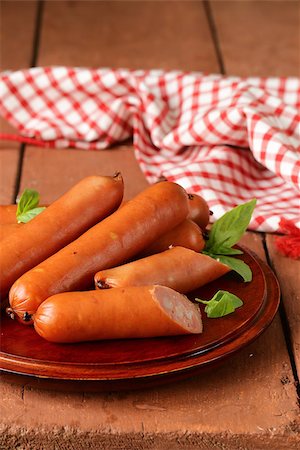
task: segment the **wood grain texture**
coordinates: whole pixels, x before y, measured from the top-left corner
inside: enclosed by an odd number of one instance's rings
[[[32,55],[32,48],[35,24],[36,9],[37,1],[9,1],[3,0],[0,6],[1,21],[0,34],[0,62],[1,66],[0,70],[18,70],[29,66]],[[17,168],[19,156],[19,144],[15,142],[4,141],[0,141],[0,203],[8,204],[14,201],[13,195],[15,182],[17,173]],[[4,119],[0,118],[0,133],[6,133],[17,134],[16,130],[5,121]]]
[[[247,0],[241,1],[221,1],[211,0],[210,2],[218,36],[221,51],[227,75],[252,76],[299,76],[300,70],[300,42],[299,38],[300,20],[300,6],[298,1],[278,1],[274,0],[266,1]]]
[[[0,5],[1,19],[1,38],[0,42],[1,58],[0,62],[1,66],[0,70],[17,70],[29,67],[32,54],[32,45],[33,41],[37,2],[35,1],[18,1],[2,0]]]
[[[295,439],[296,431],[293,427],[294,438],[285,432],[279,436],[274,436],[272,429],[266,434],[260,433],[244,436],[236,434],[220,433],[200,433],[183,430],[174,433],[146,432],[142,421],[139,432],[119,434],[109,430],[96,430],[92,432],[81,432],[75,428],[61,428],[51,432],[32,428],[21,435],[17,426],[7,427],[0,426],[0,431],[4,437],[2,441],[5,449],[11,449],[22,448],[22,450],[30,450],[34,449],[43,450],[71,449],[86,450],[87,446],[92,450],[122,450],[126,449],[143,450],[214,450],[265,450],[271,448],[283,450],[298,450],[299,441]]]
[[[13,203],[15,199],[13,198],[15,182],[16,177],[17,173],[17,169],[19,154],[19,150],[16,148],[12,148],[8,149],[0,147],[0,204],[8,204]]]
[[[300,260],[296,261],[286,257],[279,253],[275,244],[275,237],[269,234],[266,239],[268,251],[270,256],[272,266],[276,272],[280,283],[282,294],[282,299],[287,317],[293,351],[297,368],[298,374],[300,374]]]
[[[89,175],[112,175],[117,171],[121,171],[124,179],[125,188],[124,199],[129,199],[145,188],[148,184],[137,163],[131,146],[120,146],[108,150],[104,150],[93,152],[89,151],[71,150],[52,150],[33,147],[27,147],[25,154],[20,188],[21,192],[24,188],[32,188],[40,191],[41,203],[49,204],[53,201],[82,178]]]
[[[47,1],[45,5],[43,30],[42,35],[39,63],[43,65],[56,64],[95,67],[123,67],[139,69],[151,69],[155,68],[210,71],[217,70],[217,63],[202,2],[186,1],[165,1],[161,2],[153,1],[61,1],[57,2]]]
[[[0,6],[1,21],[0,34],[0,71],[9,70],[17,70],[27,68],[30,64],[32,53],[32,46],[34,34],[34,29],[37,1],[14,1],[2,0]],[[15,134],[16,130],[3,119],[0,117],[0,132]],[[12,142],[0,142],[0,148],[18,148],[19,144]]]

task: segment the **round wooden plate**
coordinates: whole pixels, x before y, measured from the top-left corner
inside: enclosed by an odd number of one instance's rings
[[[269,326],[278,308],[279,302],[279,289],[277,281],[271,269],[251,252],[243,247],[244,253],[241,258],[251,267],[253,274],[253,281],[245,284],[238,275],[232,272],[193,293],[190,298],[198,297],[204,299],[210,299],[218,289],[228,290],[243,299],[244,305],[233,314],[217,319],[209,319],[202,313],[204,330],[201,335],[195,335],[135,340],[117,340],[76,344],[52,344],[42,339],[31,327],[23,325],[6,317],[1,318],[1,340],[0,365],[2,376],[9,380],[34,386],[68,390],[89,391],[132,389],[156,385],[187,377],[216,365],[254,340]]]

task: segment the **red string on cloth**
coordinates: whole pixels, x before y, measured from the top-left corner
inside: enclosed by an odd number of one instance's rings
[[[279,224],[281,216],[300,225],[299,209],[300,173],[300,141],[299,132],[300,80],[296,78],[243,78],[193,73],[154,71],[132,71],[124,69],[94,69],[59,67],[41,67],[0,74],[0,114],[12,124],[20,133],[19,137],[2,135],[2,139],[20,139],[25,142],[51,147],[64,148],[71,147],[89,150],[103,149],[132,137],[137,160],[149,183],[162,176],[183,186],[190,192],[198,193],[206,199],[214,213],[213,220],[217,219],[229,209],[252,198],[257,198],[258,202],[249,229],[269,232],[280,231]]]

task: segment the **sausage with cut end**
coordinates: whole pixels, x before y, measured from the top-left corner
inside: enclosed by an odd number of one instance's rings
[[[180,246],[199,252],[202,251],[205,246],[205,240],[204,240],[201,228],[191,220],[186,219],[180,224],[162,236],[149,247],[142,252],[140,256],[146,256],[162,252],[166,250],[171,247]]]
[[[211,213],[208,205],[204,198],[196,194],[189,194],[189,213],[187,218],[191,220],[201,227],[203,231],[205,229],[209,222],[209,218]]]
[[[95,275],[95,285],[97,289],[104,289],[129,286],[135,286],[155,284],[166,286],[182,293],[186,293],[196,289],[220,277],[231,270],[229,267],[206,255],[181,247],[174,247],[164,252],[137,260],[121,266],[106,270],[100,271]]]
[[[71,292],[58,294],[49,298],[40,305],[34,316],[34,327],[38,334],[49,341],[59,343],[69,343],[98,340],[113,339],[141,338],[202,333],[202,325],[200,309],[184,296],[175,291],[163,286],[144,286],[140,287],[130,287],[104,291]]]
[[[9,300],[12,312],[17,315],[26,322],[30,323],[30,315],[34,314],[39,305],[48,297],[60,292],[87,289],[92,284],[95,273],[100,270],[116,266],[126,261],[140,252],[169,230],[184,220],[188,212],[188,197],[186,191],[179,185],[169,182],[163,182],[149,187],[134,198],[121,208],[62,249],[22,276],[15,282],[10,291]]]
[[[0,241],[0,297],[4,298],[12,284],[23,274],[68,244],[105,217],[113,212],[121,203],[124,189],[122,176],[118,173],[114,177],[90,176],[83,179],[38,215],[10,235]]]

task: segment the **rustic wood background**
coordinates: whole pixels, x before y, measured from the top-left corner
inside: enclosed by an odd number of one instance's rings
[[[269,263],[278,276],[282,291],[282,301],[280,310],[270,328],[254,343],[213,372],[163,387],[143,391],[99,394],[69,394],[35,389],[2,381],[0,388],[0,446],[4,449],[164,449],[295,449],[300,447],[299,390],[300,354],[300,290],[299,285],[300,263],[281,256],[276,251],[273,236],[262,233],[247,233],[242,241]],[[76,66],[180,69],[245,76],[300,76],[299,1],[213,1],[23,1],[3,0],[1,4],[1,70],[10,70],[43,65],[67,65]],[[127,187],[126,197],[130,197],[147,184],[135,161],[131,145],[100,152],[87,152],[75,150],[50,150],[6,142],[0,142],[0,203],[11,203],[25,186],[38,189],[44,203],[50,202],[80,178],[96,172],[110,174],[118,167],[124,174]],[[1,131],[13,131],[9,125],[1,121]]]

